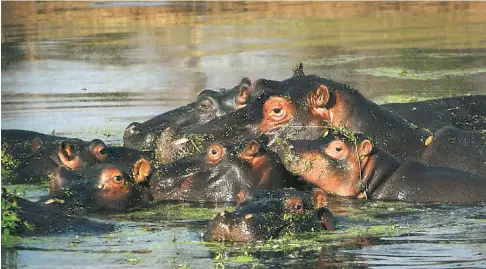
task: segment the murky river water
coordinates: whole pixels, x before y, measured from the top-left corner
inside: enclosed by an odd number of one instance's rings
[[[181,2],[60,2],[2,2],[2,22],[1,129],[17,128],[87,139],[99,138],[110,143],[121,143],[123,130],[131,121],[143,121],[170,109],[192,101],[203,88],[234,87],[242,77],[280,79],[288,78],[294,65],[303,61],[306,73],[314,73],[351,85],[376,102],[389,102],[467,94],[486,94],[486,3],[476,2],[419,3],[358,2],[352,3],[314,2],[309,3]],[[205,225],[204,220],[222,208],[181,208],[181,212],[196,211],[197,215],[169,214],[174,208],[165,206],[137,215],[98,217],[120,224],[120,230],[109,234],[81,236],[80,243],[73,243],[76,233],[25,239],[15,244],[2,246],[2,268],[38,267],[61,268],[83,267],[118,268],[122,267],[201,268],[229,266],[296,267],[328,267],[471,268],[486,267],[486,212],[484,205],[468,206],[429,206],[397,203],[336,201],[329,206],[339,217],[339,231],[308,235],[297,235],[264,243],[245,245],[213,245],[200,243],[199,236]]]

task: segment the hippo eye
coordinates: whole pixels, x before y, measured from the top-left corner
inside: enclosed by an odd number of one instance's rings
[[[206,159],[208,164],[213,164],[213,165],[217,163],[221,160],[225,153],[224,154],[224,149],[220,144],[216,144],[209,147],[207,152]]]
[[[275,108],[272,110],[275,114],[279,114],[282,110],[281,108]]]
[[[115,183],[122,183],[123,181],[123,177],[120,175],[118,175],[113,178],[113,179]]]
[[[295,210],[299,211],[303,209],[303,206],[300,204],[295,204],[294,207]]]
[[[337,152],[341,152],[342,150],[342,148],[341,147],[336,147],[335,149]]]

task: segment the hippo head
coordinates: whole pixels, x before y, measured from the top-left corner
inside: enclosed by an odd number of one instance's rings
[[[304,138],[317,137],[322,132],[323,118],[321,117],[319,107],[324,106],[328,103],[325,95],[325,91],[320,88],[320,77],[312,76],[295,76],[289,79],[282,81],[275,81],[263,79],[257,80],[252,86],[252,92],[257,92],[261,95],[243,108],[210,121],[201,125],[183,128],[181,132],[176,137],[183,135],[193,134],[208,135],[220,141],[225,140],[237,139],[250,136],[257,136],[261,134],[266,134],[271,139],[271,143],[280,135],[288,135],[292,137]]]
[[[56,162],[60,165],[75,170],[88,166],[97,162],[101,162],[105,160],[108,156],[105,150],[106,146],[104,142],[98,139],[93,139],[89,144],[83,143],[79,143],[73,144],[68,141],[64,141],[59,143],[57,148],[56,153],[57,158],[55,158]]]
[[[131,123],[125,130],[123,138],[124,140],[124,146],[137,149],[150,151],[155,149],[156,145],[156,139],[161,131],[176,125],[182,127],[190,125],[205,123],[215,118],[243,107],[251,100],[252,95],[250,91],[251,81],[247,78],[243,78],[238,85],[230,89],[221,89],[217,91],[207,89],[202,91],[198,96],[195,102],[189,104],[170,111],[155,117],[143,123],[135,122]]]
[[[335,129],[327,129],[324,133],[323,137],[313,140],[286,140],[278,141],[274,147],[277,153],[288,170],[298,175],[306,181],[315,185],[327,192],[336,194],[342,196],[350,196],[354,197],[360,194],[364,177],[368,174],[366,169],[370,168],[369,161],[374,149],[370,140],[361,138],[360,135]]]
[[[222,201],[234,201],[240,191],[251,187],[268,188],[284,186],[295,177],[286,171],[283,166],[274,165],[274,158],[265,151],[260,141],[246,140],[246,141],[223,144],[215,143],[207,147],[205,153],[182,158],[172,163],[154,167],[149,183],[153,197],[157,200],[182,200],[215,202]]]
[[[100,164],[73,171],[61,167],[51,180],[50,189],[50,197],[62,199],[67,204],[85,208],[89,211],[96,211],[103,210],[111,212],[120,212],[130,208],[144,205],[148,203],[151,199],[150,195],[134,180],[129,171],[129,167],[123,165],[107,164]]]
[[[241,194],[242,201],[238,207],[232,212],[228,212],[224,211],[218,214],[209,224],[203,235],[203,240],[208,241],[228,241],[245,242],[270,239],[289,233],[318,231],[323,229],[334,230],[334,218],[330,212],[325,207],[325,195],[321,190],[316,190],[313,195],[304,192],[291,189],[280,189],[272,191],[252,191]]]

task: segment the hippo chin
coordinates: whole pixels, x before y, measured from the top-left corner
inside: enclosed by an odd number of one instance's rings
[[[264,240],[298,232],[312,232],[324,230],[335,230],[335,219],[328,209],[324,207],[325,201],[325,197],[323,192],[318,190],[311,194],[301,191],[290,189],[281,189],[270,191],[250,191],[242,194],[242,201],[233,212],[228,212],[224,211],[216,215],[216,217],[210,221],[203,235],[203,240],[208,241],[223,241],[246,242]]]

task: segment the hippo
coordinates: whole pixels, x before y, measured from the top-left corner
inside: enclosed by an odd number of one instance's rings
[[[132,164],[141,157],[151,159],[154,152],[143,152],[129,148],[106,146],[103,140],[95,139],[90,142],[77,139],[67,139],[55,144],[45,146],[36,153],[32,154],[26,161],[18,166],[13,172],[13,176],[9,183],[18,184],[35,183],[46,179],[60,166],[73,170],[77,170],[81,168],[90,166],[99,163],[104,163]]]
[[[356,90],[346,85],[312,75],[307,77],[303,72],[301,64],[294,68],[294,77],[283,81],[276,81],[261,79],[252,84],[252,90],[261,93],[260,98],[255,99],[245,107],[200,125],[166,129],[159,134],[156,144],[156,157],[158,161],[164,163],[173,161],[179,157],[185,156],[196,153],[192,144],[185,145],[184,154],[172,158],[167,152],[171,153],[182,147],[181,143],[192,141],[191,137],[196,137],[198,142],[203,141],[203,149],[212,142],[237,139],[269,132],[273,132],[277,129],[282,132],[282,127],[289,127],[283,132],[301,134],[306,133],[322,125],[342,126],[365,133],[380,143],[381,147],[404,159],[418,159],[424,147],[425,140],[432,135],[432,131],[440,127],[451,124],[463,125],[469,128],[481,128],[481,121],[474,120],[467,125],[465,119],[472,113],[477,118],[485,117],[486,111],[483,107],[486,102],[486,96],[470,96],[438,99],[407,104],[389,104],[380,106],[368,100]],[[281,114],[287,116],[280,121],[279,115],[271,116],[271,104],[279,106],[287,104]],[[393,112],[403,113],[411,122]],[[267,107],[265,111],[268,115],[263,115],[265,104]],[[406,146],[397,140],[408,142]],[[421,128],[419,124],[424,124],[427,128]],[[278,110],[283,108],[274,107]]]
[[[398,114],[409,121],[421,127],[434,131],[446,126],[453,126],[463,130],[477,130],[486,129],[486,95],[473,95],[469,96],[463,96],[442,98],[438,98],[424,101],[405,103],[396,103],[384,104],[379,107],[389,110]]]
[[[265,148],[265,141],[258,141],[250,139],[245,141],[222,144],[216,143],[210,145],[204,153],[179,159],[175,162],[162,165],[158,164],[152,165],[142,158],[133,170],[135,176],[140,181],[146,180],[150,186],[150,192],[155,200],[177,200],[207,202],[232,202],[236,201],[238,193],[249,188],[266,189],[289,187],[302,188],[303,183],[295,176],[291,174],[284,168],[276,155]]]
[[[278,145],[271,146],[277,151],[287,169],[300,176],[307,181],[327,192],[342,196],[360,198],[366,197],[371,199],[384,200],[395,200],[411,202],[442,203],[474,203],[486,201],[486,178],[466,171],[443,166],[430,165],[417,161],[401,161],[396,157],[380,149],[375,143],[361,135],[345,129],[327,129],[319,139],[311,140],[302,139],[278,141]]]
[[[189,127],[182,130],[182,134],[199,134],[210,135],[220,140],[230,139],[239,139],[249,135],[270,134],[272,140],[283,134],[289,137],[296,136],[308,136],[307,139],[317,138],[319,134],[318,129],[324,128],[328,125],[345,127],[357,132],[362,132],[376,141],[379,146],[393,154],[405,159],[414,159],[419,158],[421,152],[425,147],[424,143],[432,133],[411,123],[397,115],[368,100],[356,90],[342,84],[326,79],[311,75],[312,76],[298,76],[282,81],[258,80],[251,86],[264,93],[262,97],[243,108],[198,126]],[[170,148],[171,144],[163,143],[157,147],[166,149]]]
[[[10,170],[14,169],[19,165],[23,163],[33,154],[37,153],[43,148],[51,146],[60,142],[70,140],[76,143],[83,141],[79,139],[75,139],[59,136],[49,135],[33,131],[14,129],[5,129],[1,131],[2,157],[2,169],[8,169]]]
[[[54,234],[65,233],[63,232],[71,233],[74,231],[77,233],[103,233],[115,231],[115,225],[110,223],[93,221],[83,217],[75,216],[69,214],[59,208],[52,207],[39,202],[33,202],[20,197],[16,196],[2,188],[2,217],[14,213],[18,220],[15,226],[2,227],[2,235],[11,234],[16,234],[24,236]],[[4,206],[6,204],[17,204],[14,207]],[[8,234],[3,228],[9,229]]]
[[[282,189],[266,191],[261,190],[256,192],[252,189],[253,194],[244,194],[245,200],[237,206],[233,212],[224,211],[216,215],[216,217],[210,221],[203,235],[203,241],[223,241],[246,242],[265,240],[287,234],[299,232],[313,232],[325,230],[335,230],[335,219],[332,214],[325,206],[325,194],[321,191],[316,191],[312,194],[305,192],[292,189]]]
[[[486,129],[486,95],[470,95],[463,96],[439,98],[423,101],[403,103],[394,103],[384,104],[379,107],[390,110],[398,114],[402,117],[420,127],[435,131],[445,126],[454,126],[460,129],[467,130],[477,130]],[[305,76],[302,62],[293,68],[294,76]]]
[[[141,123],[137,122],[133,122],[126,128],[123,136],[124,146],[141,150],[146,150],[151,151],[155,149],[154,139],[159,132],[175,124],[177,125],[184,126],[203,123],[227,113],[243,107],[256,95],[250,91],[251,81],[247,78],[243,78],[238,85],[230,89],[221,89],[220,91],[208,90],[203,90],[198,96],[196,101],[186,105],[164,113],[146,121]]]
[[[61,206],[66,206],[74,212],[107,212],[111,213],[118,212],[123,212],[133,208],[141,207],[149,205],[152,200],[143,183],[136,182],[130,171],[131,167],[124,165],[107,163],[103,163],[80,169],[76,171],[70,170],[63,167],[58,168],[50,182],[50,195],[44,199],[46,204],[56,203],[60,202]]]
[[[455,127],[449,126],[440,129],[434,134],[420,158],[421,161],[428,164],[439,165],[443,165],[468,171],[486,177],[486,130],[478,131],[469,131],[461,130]]]

